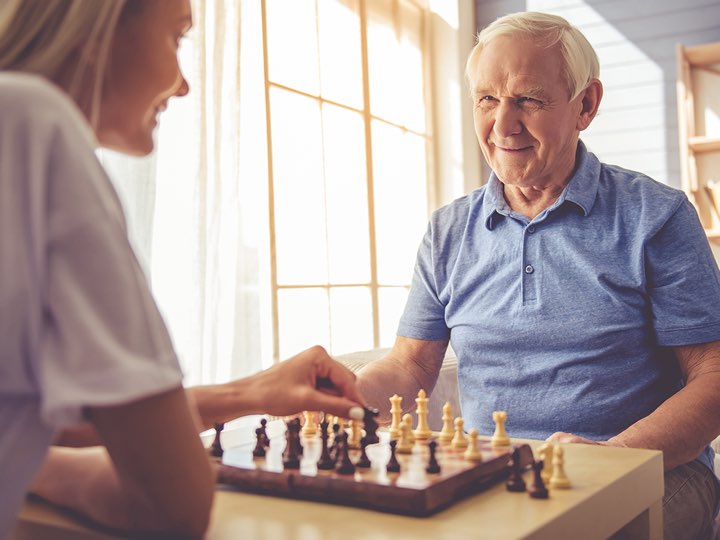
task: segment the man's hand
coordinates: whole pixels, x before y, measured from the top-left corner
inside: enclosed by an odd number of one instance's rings
[[[614,446],[608,441],[596,441],[577,436],[570,433],[562,432],[556,432],[546,439],[546,441],[554,443],[575,443],[588,444],[608,446]]]

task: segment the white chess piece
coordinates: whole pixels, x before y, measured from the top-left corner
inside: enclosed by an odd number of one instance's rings
[[[302,436],[307,437],[312,437],[316,435],[317,431],[315,420],[315,414],[311,411],[304,411],[304,423],[303,427],[301,431]]]
[[[478,441],[478,431],[473,428],[468,432],[469,443],[467,448],[464,453],[464,458],[469,461],[478,462],[483,462],[482,454],[479,448]]]
[[[428,406],[427,408],[428,399],[425,392],[422,388],[418,393],[417,397],[415,401],[417,405],[416,411],[417,419],[417,425],[413,433],[416,440],[427,440],[432,434],[429,428],[428,421]]]
[[[402,412],[401,403],[402,397],[396,394],[389,398],[391,405],[390,411],[392,418],[392,420],[389,432],[391,438],[396,439],[400,436]]]
[[[571,487],[571,483],[565,473],[564,466],[564,450],[559,444],[554,447],[552,462],[553,470],[549,483],[551,489],[567,489]]]
[[[402,419],[402,424],[407,426],[408,430],[407,435],[408,440],[414,445],[415,439],[413,432],[413,423],[412,414],[406,413]]]
[[[412,453],[414,443],[412,439],[411,424],[407,422],[402,422],[400,430],[400,436],[397,443],[396,449],[396,453],[405,454]]]
[[[464,422],[461,417],[457,417],[454,422],[455,428],[454,436],[451,443],[452,448],[458,450],[464,450],[468,445],[468,443],[464,433]]]
[[[553,457],[553,444],[549,442],[546,442],[537,449],[539,460],[543,460],[543,468],[541,472],[541,478],[546,485],[548,484],[552,475],[553,467],[552,463]]]
[[[445,445],[451,442],[454,435],[453,423],[452,410],[452,405],[447,401],[443,407],[443,414],[442,416],[443,426],[438,438],[441,444]]]
[[[491,444],[493,447],[504,446],[510,446],[510,440],[505,429],[505,424],[507,417],[507,413],[504,411],[496,411],[491,414],[496,425],[495,431],[491,439]]]

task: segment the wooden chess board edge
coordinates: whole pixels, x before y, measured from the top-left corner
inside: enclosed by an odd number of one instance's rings
[[[245,492],[360,507],[391,513],[421,517],[429,516],[459,500],[501,481],[509,475],[507,465],[511,457],[512,447],[508,453],[444,479],[423,489],[419,489],[395,485],[356,481],[352,475],[347,478],[332,476],[306,476],[294,471],[274,472],[257,469],[246,469],[220,464],[218,471],[218,483]],[[521,465],[524,469],[533,462],[532,451],[527,444],[516,446],[520,449]]]

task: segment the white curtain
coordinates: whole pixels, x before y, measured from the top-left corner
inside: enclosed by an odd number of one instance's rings
[[[241,2],[237,0],[193,1],[194,27],[181,49],[181,63],[192,92],[186,97],[172,99],[156,134],[156,152],[148,158],[134,159],[107,152],[100,152],[125,204],[132,240],[149,276],[155,297],[168,325],[185,373],[185,385],[225,381],[254,372],[271,364],[271,339],[267,313],[268,299],[264,297],[267,254],[267,193],[265,169],[264,96],[262,89],[262,56],[257,32],[241,32],[243,9],[254,19],[260,2]]]

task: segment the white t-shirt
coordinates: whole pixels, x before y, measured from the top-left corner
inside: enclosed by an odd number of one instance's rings
[[[120,202],[94,152],[95,142],[91,129],[73,101],[54,85],[37,76],[6,72],[0,74],[0,539],[6,536],[34,473],[40,464],[54,433],[60,428],[80,422],[84,407],[124,404],[182,385],[182,374],[169,337],[145,279],[127,239],[126,227]]]

